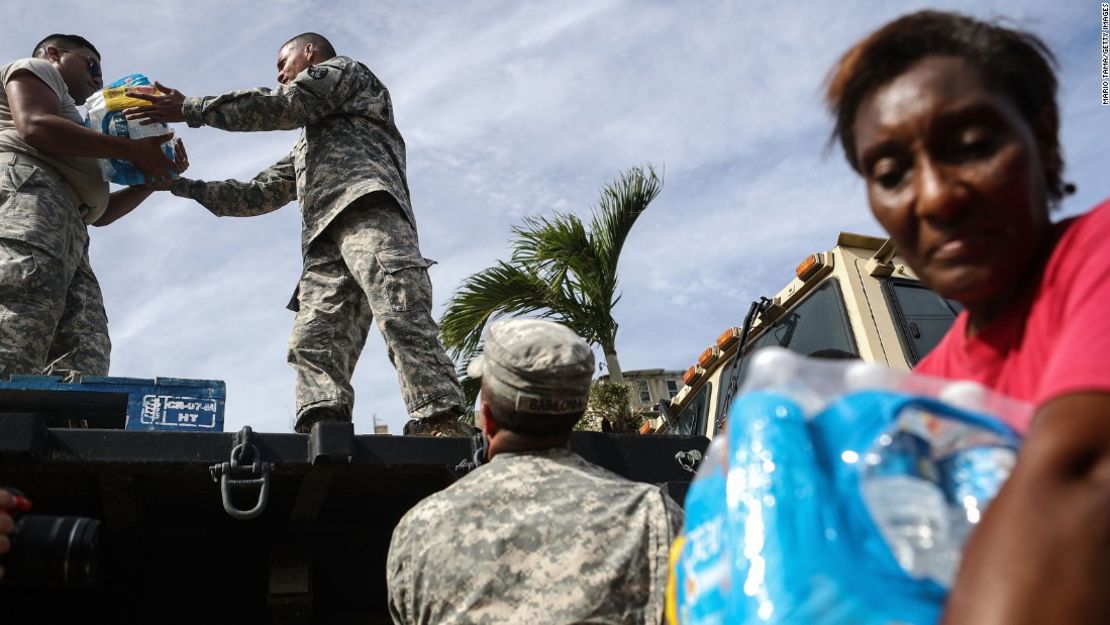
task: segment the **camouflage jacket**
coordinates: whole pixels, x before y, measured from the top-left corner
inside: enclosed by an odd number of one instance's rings
[[[373,191],[390,192],[414,226],[405,171],[406,161],[404,140],[395,125],[389,92],[365,65],[342,55],[306,69],[288,84],[275,91],[263,88],[238,91],[219,96],[191,97],[184,101],[183,112],[190,127],[205,125],[232,131],[252,131],[304,129],[291,154],[247,182],[232,180],[213,182],[179,179],[170,186],[173,194],[196,200],[218,216],[254,216],[274,211],[296,198],[300,201],[303,214],[302,251],[306,253],[309,245],[345,207],[358,198]]]
[[[662,622],[669,545],[681,529],[682,513],[675,503],[654,485],[632,482],[588,462],[565,448],[523,453],[503,453],[443,491],[428,497],[405,515],[393,533],[387,564],[390,612],[397,625],[452,625],[506,623],[585,623],[634,624]]]

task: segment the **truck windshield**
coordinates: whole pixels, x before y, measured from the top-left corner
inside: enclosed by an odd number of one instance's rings
[[[944,298],[917,282],[895,279],[885,280],[883,286],[888,302],[896,317],[899,336],[909,364],[913,366],[934,348],[951,325],[962,306],[957,302]]]
[[[763,347],[774,346],[784,347],[802,355],[832,358],[858,358],[858,351],[856,347],[837,280],[830,279],[810,293],[803,301],[774,321],[767,330],[749,344],[744,354],[750,354]],[[720,393],[725,393],[736,362],[735,357],[722,367]],[[718,404],[716,419],[720,421],[726,415],[728,408],[722,395]],[[739,379],[742,383],[749,359],[743,357],[740,361]]]
[[[712,382],[707,382],[697,395],[679,415],[670,431],[671,434],[680,435],[704,435],[707,426],[709,401],[713,386]]]

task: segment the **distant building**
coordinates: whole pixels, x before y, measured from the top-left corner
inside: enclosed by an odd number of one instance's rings
[[[387,424],[383,422],[379,422],[376,413],[372,414],[373,433],[376,435],[389,435],[389,429]]]
[[[684,372],[679,370],[667,370],[657,369],[632,370],[623,372],[625,383],[631,387],[630,396],[631,407],[633,414],[656,413],[658,404],[660,400],[673,398],[683,386],[682,376]],[[609,375],[603,375],[598,379],[602,382],[609,382]]]

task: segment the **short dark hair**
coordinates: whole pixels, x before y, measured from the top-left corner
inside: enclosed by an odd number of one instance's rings
[[[958,57],[978,69],[989,85],[1010,97],[1027,123],[1035,130],[1034,134],[1041,153],[1047,192],[1051,203],[1055,204],[1075,188],[1062,180],[1064,164],[1058,136],[1059,116],[1056,100],[1057,85],[1055,57],[1045,43],[1035,35],[955,13],[925,10],[898,18],[869,35],[846,52],[833,69],[827,81],[826,103],[835,119],[835,127],[829,141],[839,141],[851,166],[859,172],[853,130],[859,106],[865,98],[927,56],[945,55]]]
[[[585,413],[585,409],[577,412],[560,415],[533,413],[518,410],[512,401],[483,386],[482,401],[488,403],[493,418],[502,428],[523,436],[547,436],[563,433],[569,433]]]
[[[32,57],[45,58],[48,47],[63,47],[67,45],[84,47],[92,51],[100,60],[101,56],[93,44],[83,37],[71,34],[63,34],[55,33],[46,37],[35,46],[32,53]]]
[[[306,32],[293,37],[284,43],[281,48],[288,46],[295,43],[305,45],[312,44],[327,60],[336,56],[336,52],[330,41],[320,34],[313,32]]]

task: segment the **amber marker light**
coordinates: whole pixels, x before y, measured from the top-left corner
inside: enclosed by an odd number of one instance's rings
[[[740,329],[735,327],[730,327],[717,338],[715,343],[717,348],[722,351],[726,350],[728,348],[739,339],[739,335]]]
[[[804,281],[813,276],[821,266],[819,258],[817,254],[813,254],[808,257],[799,264],[796,269],[796,274],[797,278]]]

